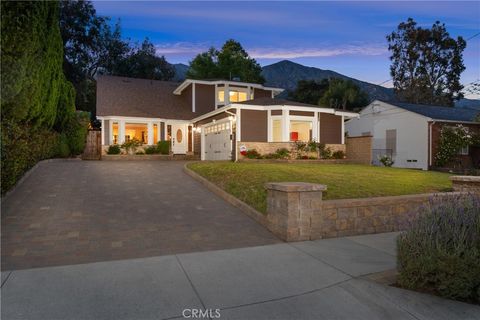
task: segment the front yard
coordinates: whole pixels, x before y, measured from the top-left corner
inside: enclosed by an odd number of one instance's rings
[[[449,174],[429,171],[424,171],[394,168],[377,167],[351,164],[313,164],[271,163],[244,163],[222,162],[198,162],[187,165],[189,168],[206,178],[228,192],[261,212],[266,213],[266,191],[263,186],[267,182],[285,182],[292,181],[318,183],[327,185],[328,190],[324,195],[325,200],[373,197],[451,191],[451,183],[449,179]]]

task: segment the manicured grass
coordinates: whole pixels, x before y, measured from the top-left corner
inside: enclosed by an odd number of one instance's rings
[[[328,190],[324,195],[324,199],[343,199],[412,194],[445,191],[451,191],[451,183],[448,178],[449,174],[436,172],[393,168],[378,167],[350,164],[328,164],[256,163],[210,162],[189,163],[188,167],[228,192],[261,212],[266,212],[266,191],[263,186],[267,182],[283,182],[292,181],[318,183],[327,185]]]

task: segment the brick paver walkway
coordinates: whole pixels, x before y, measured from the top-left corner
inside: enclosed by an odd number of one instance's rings
[[[278,239],[244,214],[207,190],[200,184],[182,172],[183,163],[163,161],[116,162],[104,161],[57,161],[41,164],[2,204],[2,270],[8,270],[133,258],[198,251],[243,247],[277,243]]]

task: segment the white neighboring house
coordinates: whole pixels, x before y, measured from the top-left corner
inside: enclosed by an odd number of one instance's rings
[[[479,123],[474,121],[479,110],[410,104],[375,100],[363,109],[360,113],[360,117],[349,120],[345,123],[345,130],[349,136],[372,136],[372,159],[375,165],[379,163],[378,158],[383,155],[392,155],[394,162],[394,167],[409,168],[428,170],[433,164],[441,127],[445,125],[452,125],[461,124],[469,126],[478,127]]]

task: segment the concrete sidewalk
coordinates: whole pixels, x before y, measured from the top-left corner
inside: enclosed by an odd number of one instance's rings
[[[184,309],[220,309],[221,319],[452,319],[480,319],[480,307],[452,301],[379,284],[367,279],[365,275],[395,268],[395,233],[382,234],[287,244],[278,244],[255,247],[183,254],[146,258],[14,271],[2,274],[2,319],[158,319],[181,318]],[[191,311],[186,311],[186,315],[191,317]],[[218,314],[212,311],[214,317]]]

